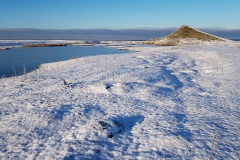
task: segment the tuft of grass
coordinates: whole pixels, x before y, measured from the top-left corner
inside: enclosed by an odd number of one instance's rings
[[[23,73],[24,77],[23,78],[23,82],[26,81],[27,81],[27,72],[26,65],[23,65]]]
[[[63,83],[66,87],[68,84],[65,80],[66,79],[63,79]]]
[[[69,60],[73,60],[77,59],[77,57],[70,57]]]

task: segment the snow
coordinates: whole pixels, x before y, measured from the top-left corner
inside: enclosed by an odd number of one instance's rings
[[[0,159],[240,159],[240,83],[239,79],[240,49],[236,44],[232,44],[190,45],[186,45],[170,47],[158,47],[137,44],[140,42],[122,42],[108,42],[111,47],[130,49],[139,52],[117,55],[107,55],[87,57],[60,62],[51,63],[42,65],[39,69],[26,75],[16,77],[0,79]]]

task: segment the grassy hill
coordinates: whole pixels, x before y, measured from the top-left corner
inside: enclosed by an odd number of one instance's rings
[[[216,41],[223,42],[224,40],[218,37],[202,32],[194,29],[188,26],[184,25],[177,29],[176,31],[165,37],[146,41],[145,44],[152,44],[164,46],[173,46],[179,44],[184,41],[184,43],[190,43],[195,41],[204,42]]]

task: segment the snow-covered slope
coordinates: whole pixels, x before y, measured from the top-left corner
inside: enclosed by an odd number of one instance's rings
[[[27,75],[0,80],[0,159],[141,159],[239,159],[240,155],[240,107],[240,72],[239,68],[240,60],[240,48],[228,46],[216,46],[194,45],[196,46],[161,47],[141,46],[129,47],[140,52],[121,55],[113,55],[89,57],[42,65],[40,69]]]

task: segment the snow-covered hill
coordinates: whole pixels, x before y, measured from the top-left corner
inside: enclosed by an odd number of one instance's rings
[[[22,76],[9,78],[0,80],[0,159],[140,159],[239,159],[240,155],[240,107],[240,69],[240,48],[232,46],[211,46],[201,45],[166,47],[136,46],[132,45],[127,47],[140,52],[127,54],[87,57],[43,65],[36,71]]]
[[[163,46],[173,46],[187,44],[208,44],[222,43],[231,42],[231,40],[226,39],[209,34],[192,28],[188,26],[184,25],[183,25],[174,32],[170,34],[167,36],[160,38],[150,40],[143,42],[146,44],[151,44]]]

